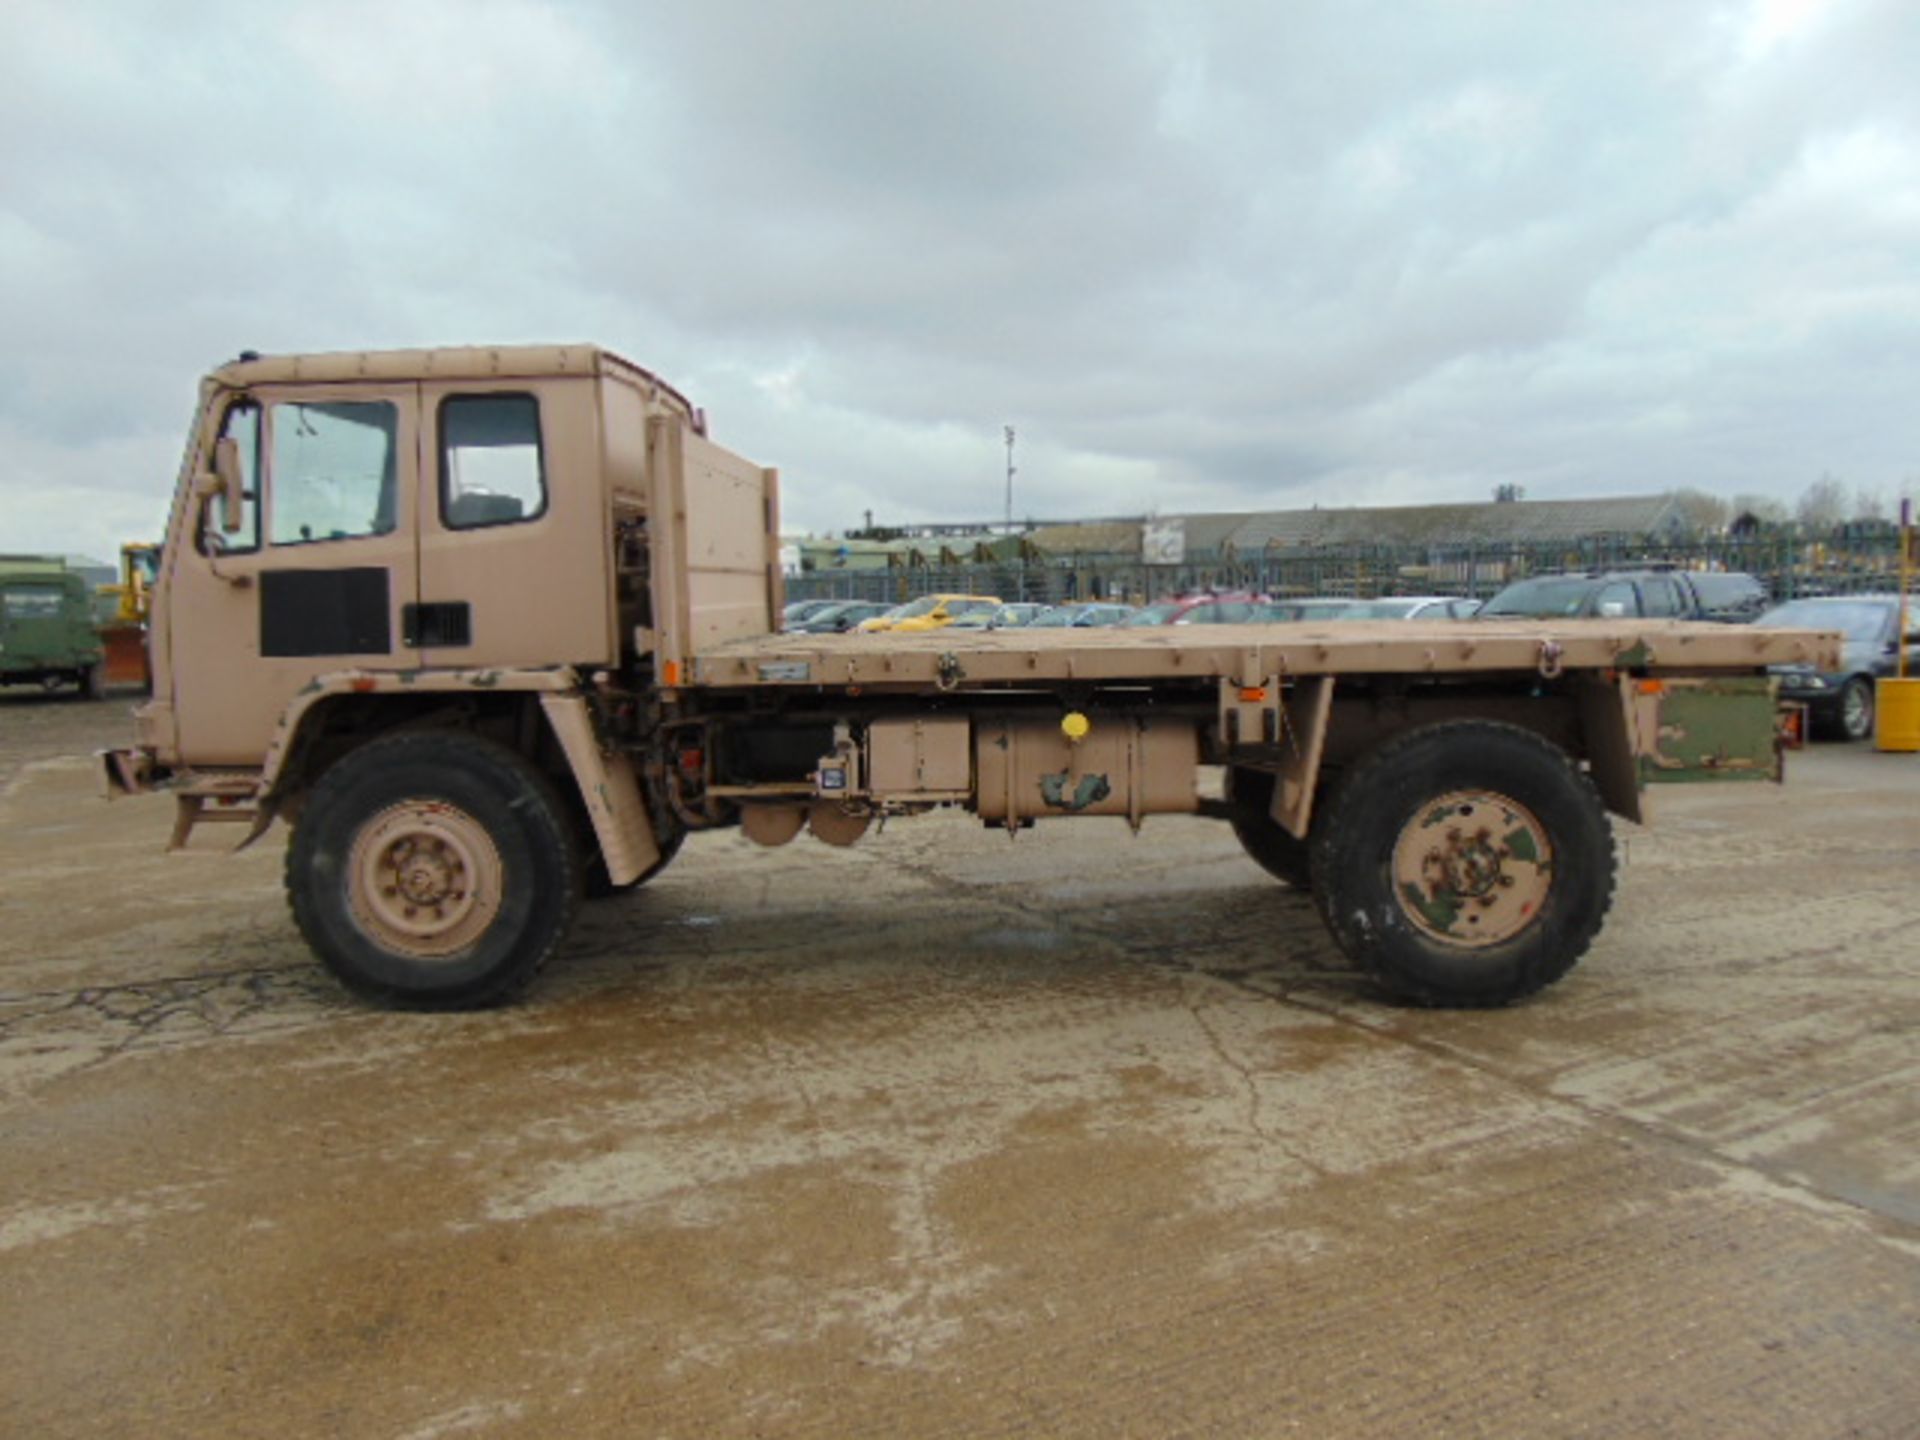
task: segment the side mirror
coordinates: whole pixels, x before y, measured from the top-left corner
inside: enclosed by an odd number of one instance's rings
[[[244,497],[239,443],[235,437],[227,436],[216,441],[214,457],[215,473],[221,504],[221,525],[224,532],[234,534],[242,530]]]
[[[221,503],[221,530],[228,534],[238,533],[243,527],[244,489],[238,442],[234,437],[222,437],[216,442],[214,454],[214,469],[197,476],[196,493],[203,509],[217,496]]]

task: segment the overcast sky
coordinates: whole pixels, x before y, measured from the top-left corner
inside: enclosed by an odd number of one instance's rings
[[[784,472],[786,520],[822,531],[877,520],[990,518],[1003,508],[1004,424],[1018,427],[1016,512],[1042,517],[1483,499],[1510,481],[1535,499],[1649,492],[1682,485],[1792,497],[1824,473],[1893,498],[1920,469],[1920,5],[1911,0],[1590,0],[1189,4],[631,3],[99,4],[0,0],[0,550],[112,552],[161,528],[197,374],[239,352],[593,339],[664,373],[709,410],[716,439]]]

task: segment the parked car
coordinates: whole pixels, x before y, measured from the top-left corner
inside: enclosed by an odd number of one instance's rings
[[[866,601],[836,601],[823,609],[815,611],[798,624],[789,625],[787,630],[797,633],[817,634],[844,633],[855,628],[866,620],[885,615],[894,608],[883,603]]]
[[[1267,595],[1251,592],[1205,592],[1163,601],[1144,607],[1119,623],[1126,627],[1137,627],[1176,624],[1257,622],[1266,618],[1265,609],[1269,602]]]
[[[1002,605],[996,610],[976,610],[952,621],[951,628],[968,630],[983,629],[987,630],[1024,627],[1034,623],[1048,611],[1048,606],[1039,603],[1017,602]]]
[[[1475,618],[1605,618],[1618,617],[1707,620],[1738,624],[1753,620],[1766,606],[1768,591],[1754,576],[1736,573],[1646,569],[1629,569],[1541,575],[1513,583],[1499,592],[1480,609]]]
[[[1113,626],[1126,622],[1135,612],[1132,606],[1109,603],[1070,603],[1055,607],[1033,621],[1034,626],[1050,628],[1088,628]]]
[[[1275,601],[1264,606],[1264,619],[1282,622],[1321,621],[1374,618],[1367,609],[1370,602],[1359,601],[1337,597],[1308,597],[1300,599]]]
[[[1808,665],[1777,665],[1769,668],[1778,678],[1780,696],[1806,703],[1816,729],[1836,738],[1857,742],[1873,734],[1877,678],[1897,673],[1899,598],[1894,594],[1799,598],[1762,613],[1756,625],[1837,630],[1843,635],[1842,668],[1825,672]],[[1920,595],[1909,597],[1908,633],[1905,638],[1908,675],[1920,677]]]
[[[1363,613],[1353,618],[1400,620],[1468,619],[1480,609],[1481,602],[1463,597],[1445,596],[1395,596],[1361,602]]]
[[[829,598],[817,598],[791,602],[784,606],[782,617],[782,629],[787,630],[797,629],[804,621],[831,608],[835,608],[845,602]]]
[[[1693,588],[1699,601],[1701,618],[1728,623],[1751,623],[1772,604],[1772,596],[1766,584],[1753,575],[1737,572],[1679,572]]]
[[[866,633],[893,631],[912,633],[943,628],[964,615],[998,610],[1004,603],[999,597],[956,594],[935,594],[913,600],[884,615],[862,622],[858,629]]]

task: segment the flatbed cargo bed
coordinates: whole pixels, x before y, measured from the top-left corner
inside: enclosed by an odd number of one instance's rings
[[[1689,622],[1605,620],[1284,623],[1071,629],[939,630],[912,634],[768,635],[716,644],[693,657],[685,683],[715,688],[813,686],[1003,688],[1043,682],[1258,679],[1278,675],[1440,674],[1613,669],[1653,672],[1742,669],[1815,660],[1837,645],[1837,637],[1820,633]]]

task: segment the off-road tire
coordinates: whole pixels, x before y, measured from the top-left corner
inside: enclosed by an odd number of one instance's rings
[[[1485,1008],[1517,1001],[1562,978],[1589,948],[1611,903],[1615,880],[1614,842],[1605,810],[1591,782],[1562,750],[1528,730],[1496,722],[1458,721],[1424,726],[1387,742],[1352,767],[1314,829],[1311,851],[1316,904],[1341,950],[1381,986],[1405,1002],[1434,1007]],[[1502,798],[1524,808],[1550,852],[1550,864],[1534,869],[1534,884],[1545,884],[1544,894],[1521,928],[1495,943],[1471,944],[1442,940],[1418,923],[1393,881],[1396,846],[1417,827],[1431,824],[1435,802],[1467,792]]]
[[[643,886],[663,871],[677,855],[686,837],[685,828],[676,828],[663,839],[656,838],[660,855],[655,863],[631,881],[616,885],[610,881],[604,859],[596,850],[585,863],[584,897],[591,901],[615,898]],[[590,836],[586,844],[594,844]]]
[[[82,697],[91,701],[104,701],[107,697],[107,687],[104,662],[86,667],[81,671],[79,681],[79,690]]]
[[[1271,772],[1234,765],[1227,770],[1226,789],[1230,825],[1249,857],[1275,878],[1302,892],[1312,889],[1310,844],[1294,837],[1271,818],[1270,807],[1276,776]]]
[[[568,811],[544,776],[511,749],[460,732],[412,732],[373,741],[330,766],[306,799],[287,854],[285,884],[294,917],[306,941],[333,975],[353,993],[387,1005],[435,1009],[476,1009],[509,1000],[527,985],[561,944],[575,916],[581,896],[583,867]],[[480,929],[449,953],[421,956],[396,945],[363,913],[369,905],[397,903],[372,897],[356,856],[415,813],[423,826],[447,824],[485,853],[498,885]]]

